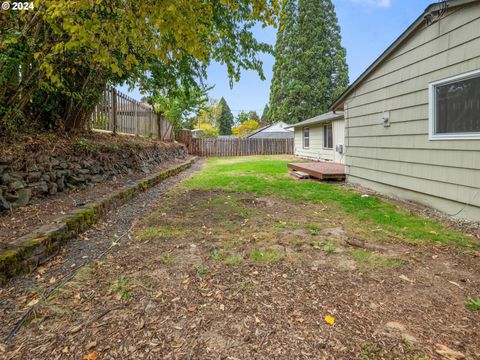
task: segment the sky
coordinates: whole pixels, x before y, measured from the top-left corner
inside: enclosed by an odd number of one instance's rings
[[[436,0],[333,0],[341,30],[342,44],[346,49],[350,83],[354,81],[416,18],[421,15],[427,6]],[[209,93],[210,98],[219,99],[224,96],[234,115],[237,115],[239,111],[256,111],[260,116],[269,99],[269,92],[273,71],[274,59],[272,55],[266,54],[260,54],[266,79],[263,82],[255,71],[242,71],[241,79],[230,88],[229,81],[225,67],[216,63],[209,66],[207,84],[215,86]],[[276,31],[273,27],[263,28],[259,26],[253,29],[256,40],[275,45]],[[141,96],[137,90],[130,91],[125,87],[121,87],[120,90],[139,100]]]

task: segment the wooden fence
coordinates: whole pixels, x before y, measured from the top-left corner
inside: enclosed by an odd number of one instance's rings
[[[259,155],[294,154],[294,139],[243,138],[225,139],[199,138],[192,138],[190,131],[182,130],[177,137],[177,140],[184,143],[187,147],[190,154],[201,156],[212,157],[238,156]]]
[[[172,126],[170,122],[156,114],[149,104],[141,103],[120,92],[113,87],[109,87],[104,91],[98,104],[92,113],[90,127],[94,129],[108,131],[115,133],[121,133],[156,138],[163,140],[173,140],[174,135]]]

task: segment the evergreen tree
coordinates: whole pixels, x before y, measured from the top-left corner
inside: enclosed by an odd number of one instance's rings
[[[270,112],[272,121],[284,121],[288,123],[295,123],[326,112],[331,104],[348,85],[348,72],[345,49],[341,45],[341,39],[340,30],[334,7],[331,0],[288,0],[287,6],[293,10],[286,11],[286,15],[294,18],[285,22],[285,27],[278,30],[275,52],[274,76],[272,80],[270,100]]]
[[[260,120],[260,119],[257,113],[255,112],[257,111],[250,111],[248,114],[248,116],[249,120],[253,120],[257,122]]]
[[[219,134],[222,135],[232,135],[233,115],[225,99],[222,97],[219,104],[221,108],[219,117],[218,118],[219,130]]]
[[[270,123],[269,118],[269,110],[270,112],[269,106],[270,105],[266,104],[263,111],[261,118],[261,121],[264,123]]]

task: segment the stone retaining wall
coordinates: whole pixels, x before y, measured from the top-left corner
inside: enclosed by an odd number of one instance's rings
[[[56,154],[51,156],[47,154],[33,154],[26,160],[17,158],[13,155],[6,157],[0,157],[0,211],[25,206],[35,197],[43,197],[70,190],[77,187],[88,186],[126,174],[141,171],[148,173],[154,167],[166,161],[176,158],[185,159],[187,154],[184,144],[172,143],[135,149],[112,148],[109,153],[88,151],[88,148],[80,149],[83,143],[79,142],[75,151]]]

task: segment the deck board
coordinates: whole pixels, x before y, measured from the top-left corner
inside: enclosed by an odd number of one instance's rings
[[[316,162],[298,163],[289,163],[288,166],[291,170],[300,171],[308,174],[312,177],[322,180],[345,180],[345,168],[344,164],[337,163],[331,162]]]

